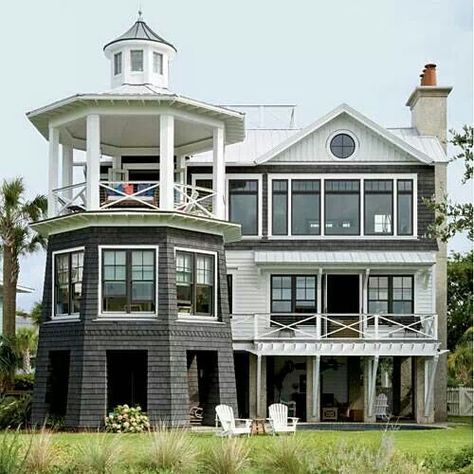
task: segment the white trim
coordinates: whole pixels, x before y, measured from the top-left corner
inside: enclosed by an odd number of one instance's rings
[[[158,316],[158,301],[159,274],[158,270],[159,266],[159,245],[108,245],[99,245],[98,248],[98,318],[106,320],[110,320],[114,319],[123,321],[127,318],[135,320],[136,319],[129,315],[137,315],[137,319],[141,318],[150,319],[156,319]],[[106,249],[132,250],[137,249],[150,249],[155,250],[155,313],[149,312],[105,312],[102,308],[102,250]]]
[[[394,174],[376,173],[358,173],[354,174],[342,173],[323,174],[311,173],[269,173],[268,178],[268,204],[267,208],[268,230],[268,240],[275,240],[369,240],[418,240],[418,214],[417,210],[418,204],[418,176],[414,173],[398,173]],[[325,235],[325,180],[358,180],[360,184],[359,235]],[[291,183],[292,179],[315,179],[320,180],[320,235],[291,235],[291,212],[292,202]],[[373,180],[392,180],[393,186],[392,196],[394,200],[392,222],[393,234],[365,235],[364,192],[364,179]],[[272,213],[273,191],[272,180],[288,180],[288,208],[287,219],[288,235],[272,235]],[[413,184],[412,194],[413,198],[413,235],[397,235],[398,229],[398,218],[396,202],[398,198],[398,180],[412,180]]]
[[[174,264],[176,268],[176,252],[180,251],[185,252],[196,254],[205,254],[214,256],[214,277],[213,281],[214,291],[214,302],[213,300],[214,315],[207,316],[205,315],[194,315],[187,313],[178,313],[178,320],[186,321],[191,319],[194,321],[215,321],[219,322],[218,317],[218,252],[216,251],[203,250],[194,248],[180,247],[174,247],[174,253],[175,259]]]
[[[80,319],[80,313],[56,314],[55,313],[55,261],[56,255],[73,253],[78,252],[83,252],[84,255],[83,260],[83,272],[84,274],[85,251],[85,246],[77,247],[53,251],[51,255],[52,261],[52,273],[51,300],[51,321],[56,320],[76,320]],[[81,299],[81,304],[84,292],[84,288],[82,286]]]
[[[360,148],[360,143],[358,137],[351,131],[347,129],[338,129],[329,135],[326,141],[326,150],[329,156],[331,156],[337,161],[343,162],[347,162],[355,159],[358,155]],[[346,158],[340,158],[333,154],[330,148],[331,140],[336,136],[341,134],[349,135],[348,136],[353,139],[355,146],[354,152]]]

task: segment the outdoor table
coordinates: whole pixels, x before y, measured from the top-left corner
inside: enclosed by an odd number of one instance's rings
[[[265,434],[266,432],[265,427],[266,419],[264,418],[254,418],[256,419],[252,419],[251,432],[252,435]]]

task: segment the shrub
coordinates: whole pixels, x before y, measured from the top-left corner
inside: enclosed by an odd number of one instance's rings
[[[25,458],[25,454],[22,453],[23,447],[18,436],[18,432],[12,433],[6,430],[3,435],[0,441],[0,474],[19,474],[24,472]]]
[[[151,445],[147,452],[146,466],[155,470],[169,472],[173,473],[194,472],[197,452],[193,442],[186,431],[182,429],[167,429],[164,427],[158,427],[155,432],[150,433],[151,441]]]
[[[19,398],[11,397],[5,397],[0,402],[0,429],[9,428],[17,428],[20,426],[26,426],[29,422],[31,414],[32,397],[29,393]]]
[[[263,466],[267,471],[272,472],[286,474],[305,474],[312,471],[309,460],[309,450],[303,441],[296,436],[287,436],[279,438],[273,441],[267,449],[263,458]]]
[[[222,443],[207,451],[204,456],[203,463],[204,472],[211,474],[236,474],[243,471],[249,464],[249,448],[243,441],[236,438],[222,440]]]
[[[43,428],[38,432],[32,432],[32,437],[29,449],[26,456],[26,463],[27,473],[42,474],[51,472],[58,462],[59,458],[59,452],[57,447],[53,443],[52,433]]]
[[[431,471],[436,472],[463,472],[464,469],[467,472],[472,472],[473,453],[470,445],[455,449],[441,449],[443,450],[429,452],[423,463],[424,466]]]
[[[148,430],[150,426],[148,418],[146,414],[142,412],[141,406],[131,407],[125,404],[117,406],[105,419],[105,426],[107,431],[117,433],[140,433]]]
[[[123,450],[123,446],[122,441],[113,436],[97,433],[92,436],[89,436],[81,445],[76,448],[77,460],[74,464],[75,471],[98,474],[107,474],[113,471],[122,462]]]
[[[19,390],[32,391],[34,387],[34,373],[24,373],[20,374],[16,374],[15,376],[14,383],[14,388],[15,390]]]

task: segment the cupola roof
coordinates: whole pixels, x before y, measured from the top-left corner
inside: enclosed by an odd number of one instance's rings
[[[138,40],[142,40],[156,42],[164,44],[172,48],[177,52],[175,46],[170,43],[156,33],[147,25],[143,19],[141,10],[139,12],[139,16],[138,20],[134,23],[130,29],[114,40],[108,43],[104,46],[104,50],[111,45],[123,41]]]

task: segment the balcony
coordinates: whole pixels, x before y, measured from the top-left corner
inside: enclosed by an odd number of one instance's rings
[[[100,181],[99,186],[99,211],[136,209],[160,211],[160,181]],[[211,189],[195,186],[175,183],[173,187],[174,199],[174,206],[172,210],[198,216],[213,218],[213,200],[216,193]],[[88,209],[86,189],[87,183],[83,182],[53,190],[57,215],[65,215],[82,212]]]
[[[380,341],[387,342],[434,342],[438,340],[437,314],[270,314],[266,314],[233,314],[231,318],[233,339],[235,341],[274,342],[337,342],[376,342]]]

